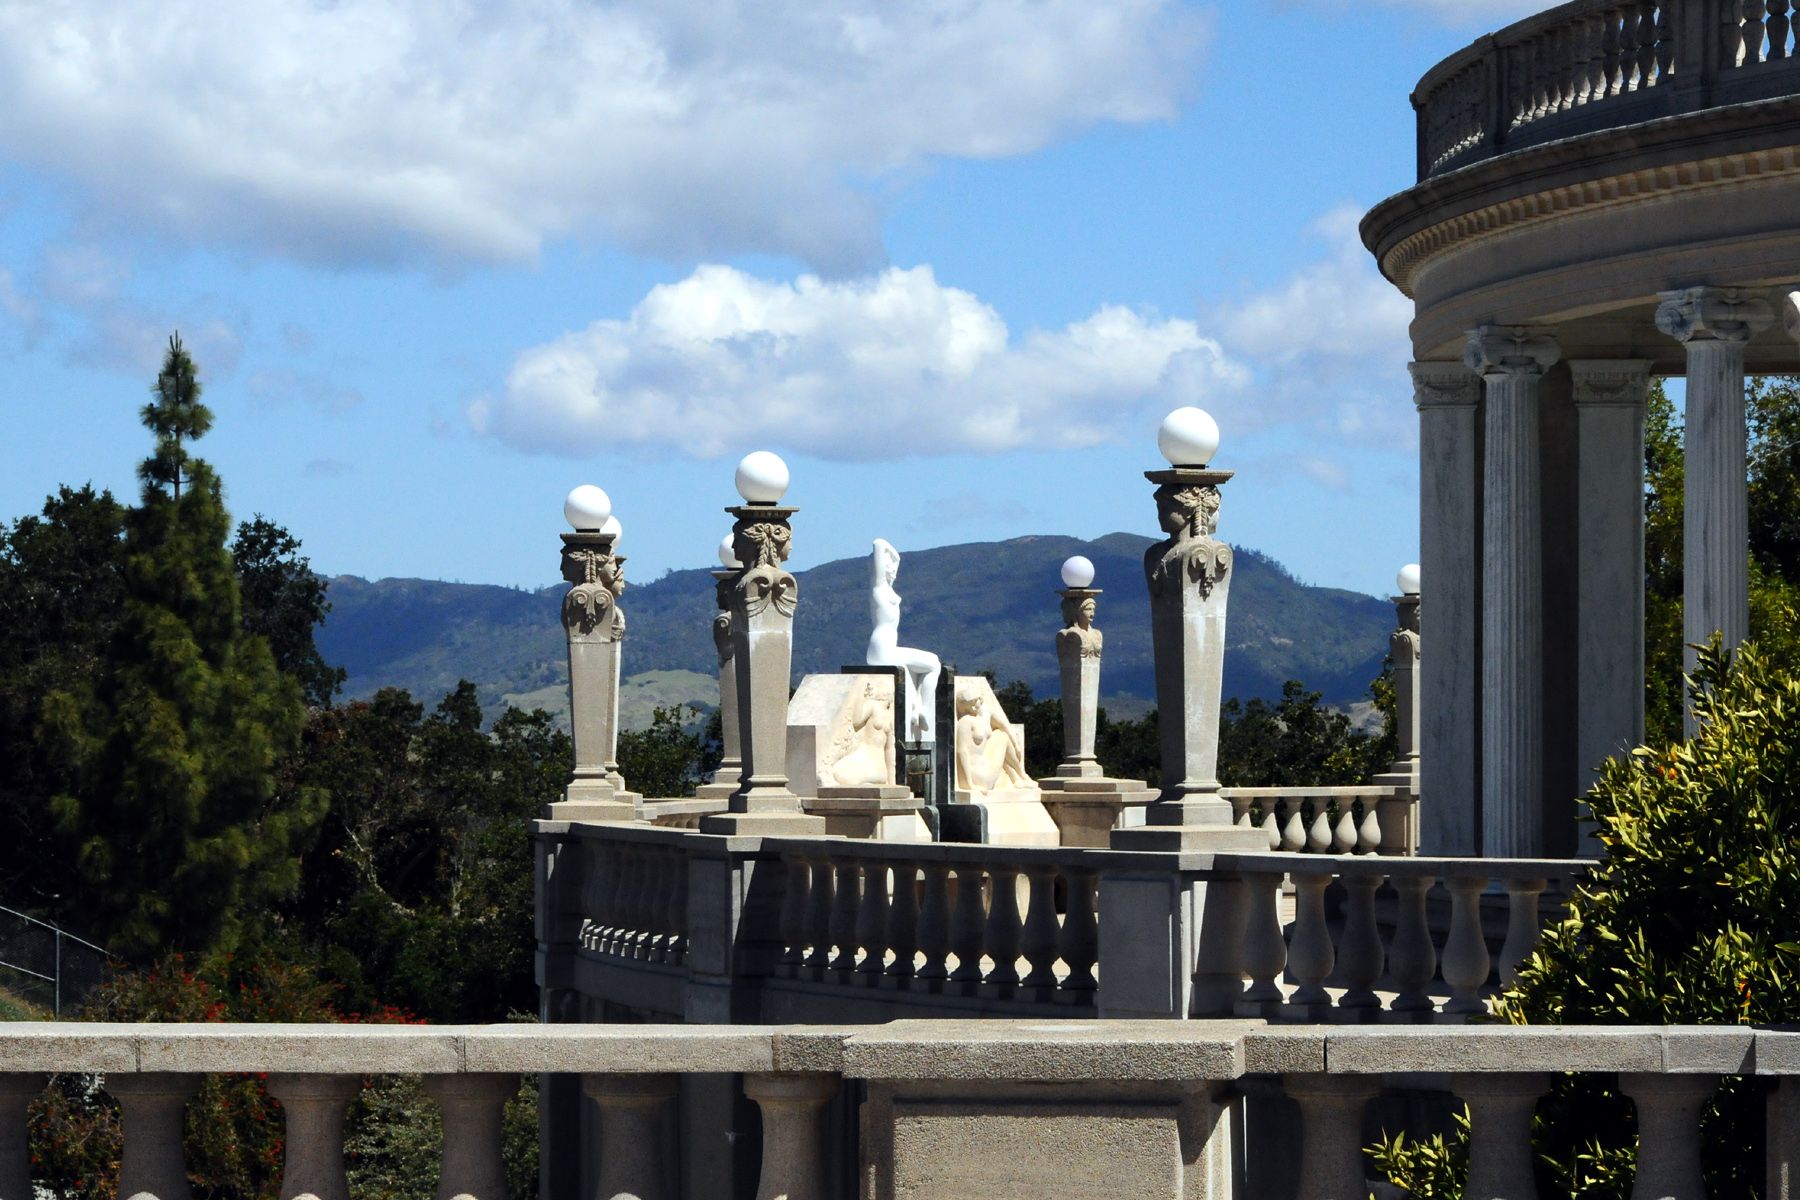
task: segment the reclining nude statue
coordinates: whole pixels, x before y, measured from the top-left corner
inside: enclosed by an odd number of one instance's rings
[[[1030,789],[1036,786],[1027,773],[1021,748],[1015,740],[1012,729],[1002,713],[987,710],[984,695],[975,693],[958,695],[955,749],[959,785],[975,795],[985,795],[995,790]]]
[[[898,645],[901,599],[893,587],[899,567],[900,554],[888,541],[878,538],[874,540],[872,556],[871,616],[873,627],[866,655],[868,665],[903,667],[907,672],[906,741],[929,742],[935,737],[935,702],[941,663],[934,653]]]
[[[865,683],[851,716],[847,747],[831,766],[829,783],[849,787],[893,784],[895,768],[892,703],[886,696],[877,696],[875,683]]]

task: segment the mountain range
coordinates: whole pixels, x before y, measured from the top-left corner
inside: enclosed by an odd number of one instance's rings
[[[1035,536],[906,552],[896,586],[904,601],[901,642],[933,651],[963,674],[991,670],[1001,683],[1022,678],[1040,695],[1056,695],[1059,567],[1076,553],[1093,560],[1100,596],[1097,624],[1107,636],[1102,683],[1109,711],[1128,716],[1148,708],[1154,685],[1142,557],[1152,538],[1117,532],[1090,542],[1064,536]],[[536,590],[409,579],[368,580],[341,575],[329,581],[332,610],[316,639],[326,660],[347,669],[346,697],[365,698],[385,686],[400,686],[430,704],[464,677],[476,683],[484,705],[540,706],[566,716],[567,654],[559,618],[561,583]],[[1268,556],[1239,548],[1232,574],[1224,687],[1226,696],[1275,698],[1287,679],[1299,679],[1337,707],[1355,707],[1381,668],[1394,615],[1388,601],[1344,590],[1304,585]],[[643,726],[656,704],[716,704],[716,657],[711,636],[715,583],[707,570],[679,570],[627,588],[620,602],[629,620],[622,699],[628,727]],[[800,604],[795,625],[794,678],[861,662],[869,632],[869,559],[834,560],[798,573]]]

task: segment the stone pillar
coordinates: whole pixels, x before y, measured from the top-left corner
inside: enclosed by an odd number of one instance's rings
[[[1148,805],[1156,796],[1141,780],[1108,779],[1094,755],[1103,635],[1094,623],[1097,599],[1102,589],[1072,586],[1059,590],[1063,627],[1055,637],[1061,676],[1061,701],[1064,737],[1064,759],[1053,776],[1040,782],[1042,801],[1057,826],[1060,845],[1105,849],[1126,805]]]
[[[1217,755],[1227,603],[1233,555],[1230,546],[1214,538],[1221,501],[1219,489],[1234,473],[1186,465],[1145,474],[1155,484],[1159,523],[1168,537],[1146,551],[1145,568],[1150,600],[1163,781],[1161,796],[1147,806],[1145,826],[1113,830],[1111,843],[1115,848],[1157,850],[1267,850],[1267,836],[1257,829],[1235,827],[1232,805],[1218,794]]]
[[[663,1118],[665,1109],[678,1092],[678,1077],[671,1074],[589,1075],[583,1076],[583,1088],[599,1109],[599,1150],[598,1175],[593,1200],[670,1200],[675,1191],[667,1185],[664,1159]]]
[[[1600,763],[1642,743],[1644,730],[1644,426],[1650,362],[1638,360],[1589,360],[1570,362],[1578,424],[1577,601],[1577,693],[1575,700],[1578,778],[1571,781],[1573,795],[1585,794]],[[1583,831],[1582,853],[1597,856],[1601,849],[1589,828]]]
[[[1547,1079],[1538,1073],[1470,1073],[1455,1076],[1456,1093],[1468,1104],[1470,1122],[1469,1173],[1465,1195],[1486,1200],[1529,1200],[1537,1195],[1531,1139],[1531,1121],[1538,1100],[1547,1089]]]
[[[1684,668],[1691,671],[1696,663],[1694,646],[1721,632],[1725,649],[1734,648],[1748,636],[1747,436],[1744,394],[1745,344],[1772,323],[1774,314],[1768,302],[1728,288],[1695,287],[1663,293],[1655,318],[1660,331],[1684,343],[1687,363],[1687,390],[1684,447],[1684,643]],[[1685,722],[1688,733],[1694,732],[1691,713]]]
[[[637,797],[626,791],[617,770],[619,656],[626,623],[617,601],[624,588],[623,557],[613,555],[614,534],[589,530],[563,534],[562,574],[571,585],[563,600],[562,617],[568,644],[572,736],[576,768],[562,800],[546,806],[544,817],[554,820],[632,820],[637,814]]]
[[[1299,1196],[1314,1200],[1365,1200],[1370,1191],[1366,1178],[1367,1157],[1364,1153],[1363,1112],[1379,1090],[1379,1077],[1299,1073],[1286,1076],[1282,1085],[1300,1109],[1301,1153]]]
[[[1481,679],[1479,560],[1481,541],[1479,427],[1480,378],[1461,363],[1415,362],[1410,367],[1420,424],[1420,572],[1432,587],[1433,656],[1420,660],[1419,852],[1426,854],[1465,857],[1476,854],[1480,824]]]
[[[3,1073],[0,1077],[0,1200],[33,1200],[27,1107],[44,1092],[48,1080],[41,1074]]]
[[[713,638],[718,657],[722,753],[721,763],[712,780],[698,789],[697,797],[727,799],[737,790],[742,780],[741,731],[738,709],[737,676],[732,625],[732,584],[738,572],[728,570],[712,571],[716,584],[716,598],[719,611],[713,621]]]
[[[280,1191],[281,1200],[349,1200],[343,1155],[344,1127],[347,1107],[360,1089],[360,1077],[351,1075],[301,1073],[297,1074],[271,1074],[267,1080],[268,1093],[282,1103],[285,1115],[283,1173]]]
[[[1470,332],[1465,364],[1485,381],[1485,416],[1482,560],[1482,801],[1480,854],[1489,857],[1537,857],[1543,853],[1542,800],[1544,785],[1544,748],[1542,676],[1543,617],[1538,395],[1542,373],[1560,357],[1556,340],[1540,331],[1519,327],[1484,326]]]
[[[1396,627],[1390,635],[1389,656],[1395,697],[1396,757],[1386,771],[1373,776],[1371,783],[1397,789],[1395,796],[1376,801],[1378,822],[1381,830],[1379,853],[1404,856],[1418,854],[1419,839],[1420,751],[1420,717],[1421,597],[1415,589],[1392,598],[1396,609]],[[1418,583],[1403,581],[1403,585],[1417,588]]]
[[[117,1193],[120,1200],[187,1200],[191,1195],[184,1157],[184,1108],[200,1087],[202,1076],[171,1073],[107,1074],[103,1086],[120,1104],[123,1145]]]
[[[1704,1107],[1716,1090],[1717,1078],[1709,1074],[1670,1074],[1622,1073],[1619,1080],[1620,1088],[1636,1106],[1639,1141],[1634,1197],[1704,1197],[1707,1193],[1701,1163],[1699,1130]]]
[[[762,1160],[756,1200],[825,1200],[831,1193],[826,1184],[821,1123],[823,1106],[838,1092],[839,1081],[836,1075],[817,1073],[796,1073],[775,1075],[745,1075],[743,1081],[745,1095],[759,1106],[762,1118]]]
[[[434,1200],[506,1200],[507,1193],[502,1143],[504,1105],[519,1091],[519,1076],[508,1074],[425,1075],[423,1085],[439,1107],[442,1120],[442,1148],[440,1178]]]
[[[791,791],[786,771],[787,713],[791,682],[793,622],[798,600],[797,579],[783,566],[791,551],[791,517],[798,509],[771,503],[748,503],[725,510],[734,517],[733,542],[735,556],[743,565],[720,585],[730,585],[731,621],[741,760],[741,781],[729,800],[729,812],[702,817],[700,827],[707,834],[824,835],[825,819],[803,813],[801,799]]]

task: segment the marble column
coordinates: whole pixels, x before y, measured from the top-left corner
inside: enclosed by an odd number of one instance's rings
[[[1217,757],[1227,603],[1233,558],[1232,547],[1215,538],[1221,501],[1219,487],[1235,473],[1194,466],[1178,466],[1145,474],[1154,485],[1159,524],[1168,537],[1146,550],[1145,569],[1149,592],[1163,782],[1160,796],[1146,807],[1144,826],[1113,830],[1110,844],[1116,848],[1156,850],[1267,850],[1267,836],[1255,828],[1235,826],[1232,805],[1218,794]]]
[[[786,770],[787,711],[791,685],[793,624],[798,600],[798,581],[785,567],[792,544],[791,517],[798,509],[773,503],[747,503],[726,509],[735,519],[732,536],[735,557],[743,565],[721,584],[730,586],[730,614],[742,767],[739,787],[729,798],[729,812],[702,817],[699,828],[705,833],[784,835],[824,835],[825,819],[803,813],[801,800],[790,788]]]
[[[1748,637],[1747,435],[1744,398],[1746,342],[1771,324],[1775,316],[1768,302],[1732,288],[1694,287],[1662,294],[1655,321],[1661,331],[1683,343],[1686,352],[1687,384],[1684,447],[1684,618],[1684,668],[1691,671],[1696,662],[1694,647],[1718,632],[1728,650]],[[1687,731],[1693,733],[1692,714],[1686,718]]]
[[[1480,736],[1481,722],[1479,558],[1481,542],[1479,428],[1480,378],[1462,363],[1416,362],[1409,365],[1420,424],[1420,560],[1422,577],[1431,584],[1434,652],[1419,662],[1420,736],[1419,759],[1419,853],[1468,857],[1476,854],[1480,824]]]
[[[1600,763],[1642,743],[1644,730],[1644,433],[1650,362],[1637,360],[1570,361],[1578,426],[1577,607],[1578,656],[1575,707],[1578,778],[1571,781],[1573,794],[1585,794]],[[1584,825],[1582,853],[1598,854],[1601,848]]]
[[[732,584],[738,573],[732,570],[719,570],[711,573],[716,581],[716,602],[719,610],[713,621],[713,638],[718,658],[722,754],[720,765],[712,780],[697,790],[698,798],[728,799],[741,784],[741,732],[738,711],[737,679],[732,624]]]
[[[1485,428],[1482,519],[1482,800],[1480,853],[1487,857],[1538,857],[1543,852],[1542,805],[1544,770],[1542,667],[1543,625],[1542,561],[1539,542],[1541,501],[1538,396],[1542,375],[1560,356],[1556,340],[1541,331],[1522,327],[1483,326],[1470,332],[1464,363],[1483,377],[1485,398]]]
[[[570,716],[576,766],[562,800],[546,806],[544,817],[554,820],[632,820],[637,814],[637,797],[626,791],[617,773],[619,655],[626,624],[617,600],[624,589],[623,557],[613,554],[614,534],[586,530],[563,534],[562,575],[571,586],[564,596],[561,614],[569,650]]]

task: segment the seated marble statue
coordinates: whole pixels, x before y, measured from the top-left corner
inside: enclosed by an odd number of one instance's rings
[[[865,683],[851,715],[847,747],[830,768],[831,780],[836,786],[849,787],[888,785],[894,782],[895,758],[892,705],[888,697],[876,695],[875,683]]]
[[[900,562],[900,553],[885,539],[874,540],[872,556],[871,617],[873,626],[865,659],[869,665],[903,667],[907,672],[906,739],[915,742],[929,742],[934,739],[936,694],[941,665],[939,658],[930,652],[898,645],[901,598],[893,589]]]
[[[955,745],[958,785],[975,795],[985,795],[997,789],[1031,789],[1037,787],[1026,772],[1022,751],[1004,714],[987,708],[985,695],[976,693],[958,695]]]

